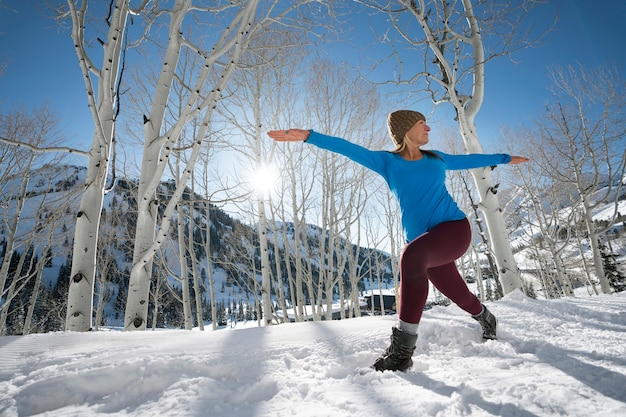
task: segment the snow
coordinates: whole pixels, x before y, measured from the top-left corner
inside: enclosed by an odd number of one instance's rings
[[[413,368],[405,373],[375,372],[368,367],[386,347],[395,316],[376,316],[338,321],[298,323],[256,328],[256,323],[211,331],[166,330],[142,332],[105,331],[89,333],[62,332],[0,337],[0,417],[41,415],[52,416],[317,416],[524,416],[626,416],[626,294],[620,294],[535,301],[515,292],[487,306],[499,317],[499,340],[482,341],[478,324],[456,306],[432,308],[423,314]]]

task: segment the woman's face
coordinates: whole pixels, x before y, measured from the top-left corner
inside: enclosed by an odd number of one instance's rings
[[[410,147],[420,147],[428,143],[429,139],[429,135],[430,127],[427,125],[425,119],[420,121],[416,122],[406,134],[405,139],[406,145]]]

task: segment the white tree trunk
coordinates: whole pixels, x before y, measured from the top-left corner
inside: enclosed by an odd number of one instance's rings
[[[520,273],[514,258],[505,224],[503,219],[502,212],[491,181],[489,168],[485,168],[471,171],[481,198],[479,206],[484,215],[490,239],[491,249],[494,255],[499,279],[504,295],[521,288],[521,280]]]
[[[301,300],[301,291],[297,291],[296,287],[298,278],[297,271],[296,273],[296,277],[293,276],[293,270],[292,265],[295,265],[296,259],[294,254],[298,252],[290,246],[292,241],[294,242],[294,246],[297,247],[296,242],[300,241],[296,239],[296,235],[290,236],[287,230],[287,223],[285,222],[282,229],[282,238],[284,243],[286,270],[288,282],[291,305],[294,311],[294,322],[301,322],[301,314],[301,304],[299,300]],[[287,312],[285,311],[284,316],[287,317]],[[293,263],[291,262],[293,257]]]
[[[42,255],[37,265],[36,271],[36,275],[31,296],[28,305],[27,313],[24,322],[22,334],[26,335],[30,334],[30,328],[38,295],[44,268],[47,261],[46,257],[47,249],[51,246],[53,238],[53,228],[51,228],[47,238],[47,243],[43,247]]]
[[[68,300],[66,319],[66,331],[89,331],[92,326],[93,298],[98,235],[100,223],[101,210],[103,203],[105,182],[107,174],[109,145],[102,146],[105,141],[95,132],[92,147],[93,152],[88,165],[86,185],[81,201],[76,221]],[[110,124],[108,136],[112,131],[112,122]],[[103,107],[102,113],[107,113]],[[111,117],[113,112],[109,112]]]
[[[417,21],[425,35],[425,39],[414,39],[409,32],[401,27],[394,11],[390,12],[395,29],[400,33],[402,39],[411,41],[413,46],[427,46],[435,57],[426,56],[424,60],[424,69],[416,74],[425,77],[431,97],[435,104],[450,103],[454,107],[467,152],[482,153],[474,121],[484,99],[485,65],[487,61],[480,28],[470,0],[463,0],[459,2],[446,2],[432,1],[427,5],[424,0],[414,1],[402,0],[401,3]],[[491,240],[492,251],[495,256],[501,286],[505,294],[517,289],[521,289],[521,277],[513,256],[502,215],[488,169],[472,171],[481,199],[480,208],[484,213]],[[517,26],[513,25],[511,34],[503,34],[499,52],[492,53],[488,59],[507,54],[520,47],[515,38]],[[489,18],[509,17],[509,8],[495,7],[502,16],[492,15],[485,17],[484,22],[489,22]],[[518,20],[524,17],[528,10],[524,8]],[[527,44],[527,40],[523,39],[522,45]]]
[[[293,254],[295,266],[295,286],[296,298],[293,300],[295,317],[298,322],[308,320],[304,310],[305,306],[305,302],[303,289],[304,281],[304,274],[302,262],[302,249],[304,245],[302,241],[303,235],[306,239],[306,224],[303,224],[300,219],[301,214],[297,202],[297,195],[295,182],[292,182],[292,207],[294,218],[294,232],[293,237],[294,243]]]
[[[165,55],[163,69],[158,80],[151,111],[145,123],[144,135],[144,150],[138,190],[138,217],[133,258],[125,316],[124,329],[129,330],[144,330],[146,325],[152,263],[153,257],[167,235],[174,210],[186,187],[178,185],[164,211],[160,227],[156,234],[158,201],[156,197],[156,192],[174,145],[188,122],[199,117],[199,129],[194,134],[194,139],[190,147],[190,154],[179,184],[187,184],[199,155],[203,142],[207,135],[214,110],[239,61],[248,38],[251,34],[251,26],[259,1],[252,0],[244,4],[221,40],[222,44],[216,46],[213,51],[216,54],[206,57],[204,66],[196,81],[179,119],[166,132],[162,132],[164,117],[182,45],[187,44],[183,36],[182,23],[193,3],[189,0],[176,0],[171,15],[168,46]],[[201,97],[202,88],[208,79],[215,61],[229,53],[223,71],[213,89],[205,98]]]
[[[162,242],[156,240],[157,211],[159,206],[156,191],[162,177],[170,151],[163,151],[163,147],[166,142],[170,144],[176,143],[181,128],[180,123],[165,136],[160,136],[165,113],[180,54],[182,35],[181,25],[191,4],[190,0],[176,0],[171,13],[168,44],[163,63],[163,68],[158,80],[150,114],[144,125],[144,145],[137,199],[138,209],[133,258],[124,323],[124,330],[145,330],[148,313],[150,285],[152,273],[153,256]],[[165,214],[163,218],[163,226],[168,229],[170,219]],[[172,195],[170,202],[174,201],[176,196]]]
[[[189,249],[191,264],[193,285],[194,289],[194,298],[196,310],[196,318],[199,330],[204,332],[204,326],[202,296],[200,282],[201,277],[198,270],[198,266],[195,249],[196,245],[194,232],[196,227],[200,228],[200,224],[196,224],[195,216],[196,212],[196,207],[201,207],[201,205],[196,205],[195,196],[196,196],[195,187],[195,175],[191,183],[191,194],[193,197],[194,202],[190,206],[190,230]],[[206,256],[210,263],[210,254],[207,253]],[[207,223],[209,222],[209,218],[207,217]]]
[[[17,245],[16,238],[17,230],[20,222],[20,218],[26,199],[26,193],[28,188],[29,176],[25,175],[19,185],[19,190],[14,197],[15,203],[15,207],[13,217],[10,219],[3,219],[4,224],[10,223],[9,229],[6,235],[6,241],[4,249],[4,256],[0,270],[0,300],[4,299],[3,310],[8,310],[8,298],[6,298],[5,290],[4,290],[8,277],[12,257]],[[9,195],[5,197],[11,198],[11,196]],[[30,164],[28,166],[30,170]]]
[[[583,204],[585,208],[584,217],[589,239],[589,244],[591,249],[595,273],[600,285],[601,289],[604,294],[611,294],[612,292],[609,281],[605,273],[603,261],[601,254],[598,240],[599,236],[598,230],[594,223],[592,210],[585,197],[583,197]]]
[[[211,308],[211,314],[212,330],[217,330],[217,307],[215,295],[215,282],[213,272],[214,258],[211,246],[211,208],[208,201],[204,201],[204,205],[205,211],[204,211],[207,227],[205,236],[204,247],[207,259],[207,270],[206,268],[209,291],[209,300]],[[206,184],[205,189],[208,189],[208,178],[205,178]]]
[[[179,203],[177,213],[177,222],[178,244],[179,254],[180,274],[180,278],[182,297],[182,303],[184,319],[184,326],[185,330],[192,330],[192,321],[191,304],[188,273],[187,260],[186,254],[187,246],[184,227],[185,217],[183,207]]]
[[[66,331],[89,331],[92,326],[92,316],[98,234],[106,180],[109,166],[109,158],[114,131],[115,107],[117,103],[117,84],[119,73],[121,52],[128,12],[129,2],[124,0],[117,0],[111,16],[107,41],[103,45],[103,66],[99,71],[95,70],[87,55],[84,36],[86,7],[88,2],[83,2],[81,11],[77,9],[73,1],[69,0],[72,17],[72,36],[85,82],[95,128],[89,159],[85,188],[81,201],[76,222],[66,319]],[[93,92],[93,86],[90,75],[94,71],[98,80],[97,104]]]
[[[507,231],[504,222],[501,210],[490,175],[491,168],[471,170],[481,199],[479,206],[485,217],[490,238],[491,249],[495,257],[501,287],[505,295],[517,289],[521,289],[521,276],[513,255]],[[473,69],[474,79],[472,97],[470,103],[466,105],[465,100],[457,95],[453,89],[448,90],[452,103],[456,109],[462,136],[468,153],[482,153],[483,151],[479,141],[474,120],[484,100],[485,70],[485,55],[481,32],[471,4],[471,0],[462,0],[471,34],[471,40],[474,54],[473,61],[475,65]]]
[[[6,334],[7,326],[7,321],[11,303],[15,297],[17,297],[22,289],[32,277],[31,271],[32,269],[32,262],[35,256],[31,256],[29,261],[31,264],[26,269],[24,266],[27,259],[29,250],[28,249],[32,245],[35,233],[31,232],[30,236],[24,243],[24,249],[15,268],[15,272],[7,289],[3,294],[4,298],[4,302],[3,307],[0,311],[0,336],[4,336]],[[22,276],[21,272],[26,270],[26,274]]]
[[[282,264],[283,260],[286,264],[286,268],[289,269],[289,259],[286,245],[284,245],[284,259],[279,256],[278,230],[274,229],[273,233],[274,255],[276,271],[276,286],[278,290],[278,302],[282,315],[282,316],[278,318],[281,323],[290,322],[287,313],[287,306],[283,279]],[[270,199],[270,207],[272,215],[272,220],[274,225],[277,225],[276,213],[272,205],[272,201]],[[283,220],[283,229],[284,231],[285,224]],[[293,286],[289,285],[290,289]],[[282,241],[286,243],[286,240]]]
[[[265,202],[263,196],[259,196],[257,203],[259,215],[258,229],[261,261],[261,285],[262,307],[263,322],[266,327],[272,324],[272,315],[271,288],[270,264],[269,261],[267,237],[267,223],[265,209]]]

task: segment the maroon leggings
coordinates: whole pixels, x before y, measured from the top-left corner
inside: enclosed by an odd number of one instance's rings
[[[469,246],[471,238],[471,229],[468,219],[456,221],[444,222],[410,242],[404,249],[400,258],[400,309],[399,316],[400,320],[410,323],[419,323],[429,293],[429,280],[442,293],[464,310],[474,315],[479,314],[482,310],[482,305],[475,295],[471,293],[463,279],[460,275],[454,261],[462,256]]]

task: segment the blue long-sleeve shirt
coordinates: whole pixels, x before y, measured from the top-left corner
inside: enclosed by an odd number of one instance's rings
[[[373,151],[340,138],[332,137],[312,131],[306,143],[343,155],[382,176],[399,202],[405,236],[408,242],[418,237],[442,222],[460,220],[466,215],[460,210],[446,188],[446,170],[456,170],[477,168],[509,163],[512,158],[507,154],[481,154],[451,155],[433,150],[440,158],[425,156],[421,160],[409,161],[397,154],[387,151]]]

